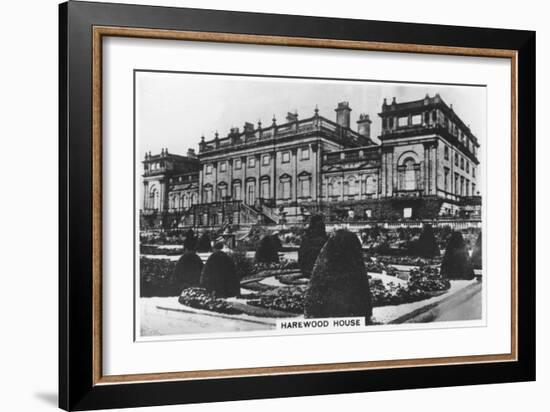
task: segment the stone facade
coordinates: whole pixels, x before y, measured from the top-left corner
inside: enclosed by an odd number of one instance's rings
[[[245,123],[243,129],[233,128],[223,138],[216,133],[213,139],[206,141],[203,135],[200,141],[198,155],[191,148],[186,156],[173,155],[163,148],[160,155],[147,154],[144,160],[142,216],[148,217],[149,225],[188,226],[214,226],[226,224],[301,222],[308,214],[321,212],[333,219],[373,219],[386,220],[435,218],[444,216],[480,214],[480,200],[478,189],[479,162],[477,158],[479,143],[471,131],[438,94],[416,101],[397,103],[394,98],[390,105],[385,99],[379,114],[382,126],[378,144],[371,139],[371,121],[368,114],[360,114],[355,131],[350,126],[350,108],[347,102],[338,103],[335,122],[320,115],[316,108],[312,117],[300,119],[297,113],[288,113],[284,124],[278,124],[274,117],[270,125]]]

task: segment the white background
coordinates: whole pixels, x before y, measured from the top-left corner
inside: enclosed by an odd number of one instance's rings
[[[0,301],[2,336],[0,355],[2,395],[2,409],[9,411],[33,411],[54,410],[56,402],[57,377],[57,2],[48,0],[3,3],[0,14],[0,31],[3,50],[0,81],[0,135],[2,139],[2,174],[4,178],[0,209],[2,213],[2,293]],[[540,259],[545,253],[538,253],[538,382],[530,383],[300,398],[226,403],[205,405],[164,407],[164,410],[203,411],[257,411],[278,411],[282,409],[353,410],[386,410],[459,411],[489,408],[503,411],[523,409],[544,410],[548,407],[545,392],[550,383],[548,352],[549,329],[547,315],[550,305],[542,300],[543,292],[550,286]],[[266,3],[234,0],[230,2],[208,1],[149,2],[196,7],[417,22],[530,29],[537,30],[537,74],[537,117],[541,120],[550,108],[545,98],[548,91],[548,78],[541,75],[549,72],[548,57],[550,34],[544,2],[522,1],[483,2],[466,0],[450,7],[439,1],[416,1],[396,0],[390,5],[386,2],[361,2],[346,1],[332,2],[280,0]],[[538,140],[539,189],[538,208],[543,216],[543,206],[550,198],[543,190],[547,174],[544,170],[544,157],[550,147],[540,120],[537,128]],[[544,244],[542,234],[549,231],[548,221],[540,218],[538,222],[539,251],[545,252],[549,243]]]
[[[104,179],[103,286],[103,372],[108,375],[291,365],[510,353],[510,254],[510,229],[502,223],[510,219],[510,185],[501,178],[510,175],[510,123],[499,120],[509,118],[510,108],[510,62],[505,60],[454,56],[435,57],[423,54],[372,53],[360,51],[245,45],[213,44],[142,39],[108,38],[103,43],[104,118],[103,170],[108,179]],[[485,277],[488,322],[466,322],[459,325],[427,325],[404,329],[373,328],[367,333],[279,336],[268,333],[238,333],[238,339],[224,338],[229,334],[216,334],[220,339],[133,342],[133,303],[132,299],[133,249],[132,193],[133,169],[133,68],[213,72],[218,69],[221,60],[224,72],[300,76],[383,79],[441,83],[486,84],[485,93],[480,93],[478,105],[481,118],[487,118],[487,127],[478,128],[477,136],[480,140],[480,178],[485,179],[483,171],[487,163],[486,150],[490,150],[487,190],[483,192],[487,227],[485,263],[489,275]],[[142,129],[138,127],[136,131],[137,147],[143,137]],[[144,74],[139,74],[136,86],[140,91]],[[140,95],[136,102],[138,114],[144,97]],[[135,159],[137,172],[142,168],[140,156]],[[453,100],[441,89],[442,97],[450,104]],[[140,193],[141,181],[136,179],[136,193]],[[346,347],[345,351],[327,349]]]

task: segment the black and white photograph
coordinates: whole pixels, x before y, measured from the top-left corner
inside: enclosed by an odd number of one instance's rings
[[[138,69],[134,70],[135,224],[135,335],[139,339],[251,336],[322,333],[365,332],[387,329],[478,327],[484,326],[486,286],[483,253],[484,201],[484,160],[486,132],[486,89],[484,85],[399,82],[388,79],[339,79],[165,71]]]

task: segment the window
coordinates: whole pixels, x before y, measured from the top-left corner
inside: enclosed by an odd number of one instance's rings
[[[242,165],[241,159],[235,159],[234,164],[234,168],[237,170],[241,169]]]
[[[290,161],[290,152],[283,152],[282,155],[282,163],[289,163]]]
[[[256,165],[256,158],[253,156],[252,156],[248,158],[248,167],[251,168],[255,167]]]
[[[261,197],[265,199],[269,199],[270,197],[270,184],[269,180],[265,179],[261,181],[261,188],[260,186],[261,193]]]
[[[227,162],[225,161],[221,162],[220,163],[220,172],[226,172],[227,168]]]
[[[211,203],[212,201],[212,187],[210,186],[205,186],[203,194],[205,204],[206,203]]]
[[[301,160],[308,160],[310,156],[309,155],[309,148],[307,147],[301,149]]]
[[[419,113],[418,115],[413,115],[412,118],[412,124],[414,125],[418,125],[422,123],[422,117]]]
[[[305,177],[300,179],[299,194],[300,197],[309,197],[310,195],[310,179],[309,177]]]
[[[291,178],[288,176],[283,176],[285,177],[281,177],[280,181],[281,193],[281,198],[284,199],[290,199],[291,197]]]
[[[370,209],[365,209],[365,214],[364,212],[365,218],[369,219],[372,218],[372,210]]]
[[[222,182],[218,184],[218,191],[220,200],[224,200],[227,196],[227,184]]]
[[[365,185],[365,192],[368,194],[374,194],[376,191],[376,182],[374,177],[373,176],[369,176],[366,178]]]
[[[469,173],[470,171],[470,166],[469,161],[466,161],[466,172]]]
[[[241,183],[239,182],[234,182],[233,185],[233,199],[238,201],[241,200]]]
[[[408,207],[403,209],[403,218],[411,218],[412,216],[412,208]]]
[[[458,195],[459,193],[459,177],[458,173],[455,173],[454,180],[454,191],[455,195]]]
[[[158,210],[159,206],[159,193],[157,189],[156,188],[152,188],[150,192],[150,196],[149,205],[151,209]]]
[[[444,147],[444,156],[445,160],[449,160],[449,148],[446,144]]]
[[[476,187],[475,183],[472,183],[472,196],[475,196],[476,194],[475,189],[476,191]]]
[[[398,118],[398,127],[404,127],[408,125],[408,116],[406,116]]]
[[[424,120],[425,124],[429,124],[429,112],[426,112],[424,115]]]
[[[476,177],[476,171],[475,167],[472,167],[472,177],[476,178],[474,177]]]
[[[437,112],[434,110],[432,113],[432,121],[435,123],[437,119]]]
[[[456,167],[457,166],[458,168],[459,161],[459,157],[457,153],[455,153],[455,159],[454,163]]]
[[[460,167],[463,171],[465,166],[464,163],[464,159],[465,158],[461,157],[460,162]]]
[[[262,165],[264,166],[268,166],[270,163],[270,155],[264,155],[262,158]]]
[[[444,170],[444,189],[447,193],[449,190],[449,169],[445,167]]]
[[[469,180],[466,180],[466,196],[470,196],[470,184]]]
[[[464,194],[464,177],[461,177],[460,180],[460,195],[463,196]]]
[[[207,174],[211,174],[212,172],[212,166],[211,164],[207,164],[205,168],[205,173]]]
[[[393,117],[390,117],[389,120],[389,128],[392,129],[393,129],[394,123]]]
[[[416,173],[414,169],[415,164],[413,159],[409,157],[404,163],[404,177],[403,182],[404,186],[404,190],[416,190]]]

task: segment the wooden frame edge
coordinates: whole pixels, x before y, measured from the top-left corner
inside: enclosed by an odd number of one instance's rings
[[[518,308],[517,203],[518,169],[517,103],[518,55],[517,50],[424,45],[400,43],[342,40],[313,38],[257,35],[211,32],[204,32],[105,26],[92,27],[92,87],[93,91],[92,142],[92,175],[93,199],[92,203],[93,253],[92,271],[93,275],[93,346],[92,385],[99,385],[163,381],[209,379],[307,373],[322,373],[393,368],[505,362],[518,361],[517,312]],[[512,201],[511,222],[512,226],[511,277],[511,354],[502,354],[410,359],[286,366],[154,373],[104,376],[102,372],[102,275],[101,271],[102,255],[102,40],[103,36],[247,44],[344,49],[392,52],[503,58],[509,58],[511,62],[511,129],[512,151],[511,155]]]

